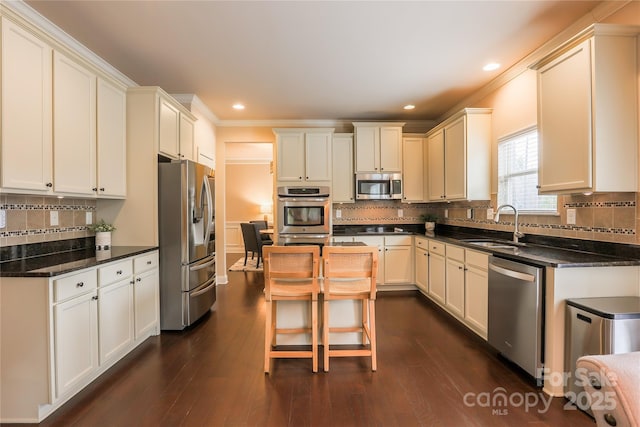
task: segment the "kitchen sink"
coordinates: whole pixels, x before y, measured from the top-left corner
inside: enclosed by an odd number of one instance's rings
[[[478,246],[489,249],[513,249],[513,250],[526,246],[522,243],[519,243],[507,241],[499,240],[477,239],[463,239],[462,241],[469,244]]]

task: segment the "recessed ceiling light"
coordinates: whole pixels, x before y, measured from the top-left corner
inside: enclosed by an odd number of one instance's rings
[[[245,108],[246,107],[242,104],[240,103],[236,103],[233,105],[233,109],[238,110],[244,110]]]
[[[483,68],[484,71],[492,71],[497,69],[500,68],[500,64],[498,63],[487,63]]]
[[[404,110],[411,110],[415,109],[415,105],[409,104],[403,107]]]

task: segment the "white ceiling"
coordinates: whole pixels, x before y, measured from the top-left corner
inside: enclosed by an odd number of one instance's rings
[[[434,120],[597,6],[597,1],[229,1],[49,1],[26,1],[32,7],[140,85],[157,85],[172,93],[195,93],[220,120],[239,120],[329,119],[336,120]],[[502,63],[502,69],[492,72],[481,71],[482,66],[490,60]],[[239,112],[231,108],[234,102],[246,103],[246,110]],[[417,105],[415,110],[406,113],[401,107],[409,103]]]

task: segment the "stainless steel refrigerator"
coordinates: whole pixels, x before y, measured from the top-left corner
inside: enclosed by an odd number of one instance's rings
[[[161,311],[160,322],[162,330],[181,330],[192,324],[210,310],[216,300],[215,249],[215,233],[214,180],[211,169],[203,165],[187,160],[158,163],[159,186],[158,190],[159,216],[160,272],[160,303]]]

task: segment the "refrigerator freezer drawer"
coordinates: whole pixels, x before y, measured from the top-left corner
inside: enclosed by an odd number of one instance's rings
[[[215,255],[212,255],[204,259],[188,265],[183,265],[183,282],[182,280],[183,291],[188,292],[200,287],[206,282],[208,282],[211,278],[215,276],[216,260]]]
[[[185,309],[183,313],[184,317],[183,321],[185,325],[190,325],[210,310],[216,299],[215,275],[211,280],[200,287],[190,292],[184,294],[185,299],[184,304]]]

